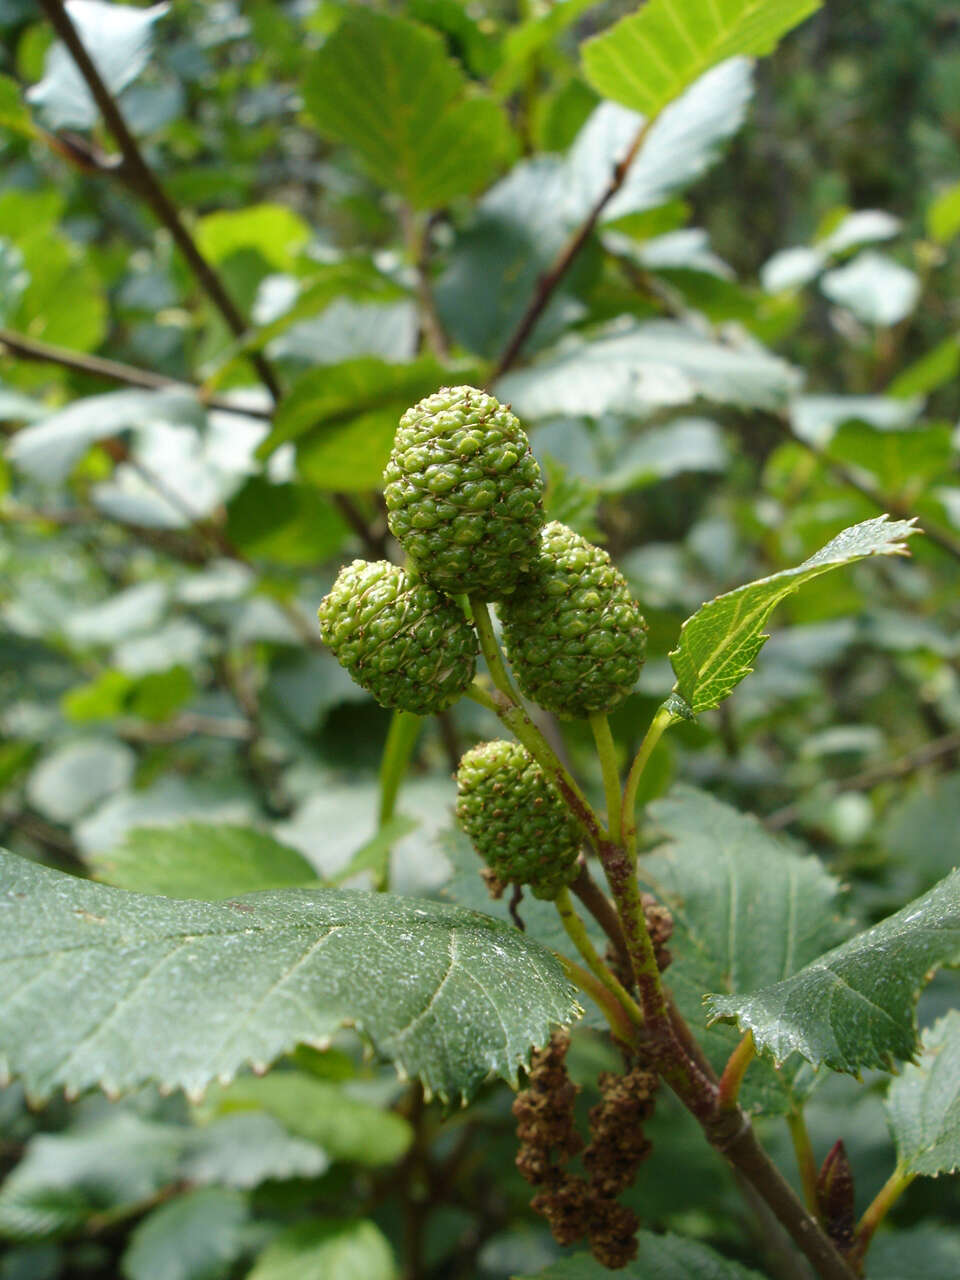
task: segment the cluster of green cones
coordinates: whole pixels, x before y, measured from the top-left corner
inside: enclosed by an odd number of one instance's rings
[[[344,568],[318,610],[323,640],[352,677],[384,706],[426,715],[446,710],[473,685],[479,646],[470,607],[495,603],[507,657],[524,697],[564,719],[609,712],[633,689],[645,658],[646,624],[625,580],[605,552],[560,522],[545,523],[542,476],[523,426],[509,408],[476,387],[441,388],[403,414],[383,479],[390,531],[408,557],[405,569],[386,561],[355,561]],[[579,843],[561,801],[522,746],[502,742],[482,744],[464,757],[460,771],[459,819],[502,882],[529,883],[540,896],[552,897],[572,878]]]

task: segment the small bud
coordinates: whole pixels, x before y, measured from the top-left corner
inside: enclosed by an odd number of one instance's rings
[[[853,1243],[855,1226],[855,1204],[853,1172],[842,1140],[838,1140],[825,1158],[817,1179],[817,1202],[826,1232],[842,1254],[848,1252]]]

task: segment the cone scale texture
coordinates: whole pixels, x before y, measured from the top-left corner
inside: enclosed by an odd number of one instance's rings
[[[318,613],[323,640],[352,677],[384,706],[427,716],[450,707],[470,684],[476,671],[477,636],[457,604],[425,583],[386,561],[372,562],[356,560],[342,569],[333,588],[321,603]]]
[[[487,394],[469,386],[443,388],[403,414],[384,476],[389,527],[424,578],[448,594],[472,594],[492,601],[510,593],[537,553],[539,531],[543,523],[541,474],[522,426],[509,409]]]
[[[479,744],[463,756],[457,773],[458,797],[456,812],[459,824],[472,841],[479,855],[503,882],[529,885],[536,898],[552,899],[578,875],[579,831],[560,797],[526,749],[518,743],[501,740]]]
[[[566,719],[611,711],[632,690],[643,664],[646,647],[646,624],[622,574],[613,565],[608,554],[562,524],[553,521],[542,530],[540,555],[513,595],[498,605],[508,659],[523,693],[540,706]]]

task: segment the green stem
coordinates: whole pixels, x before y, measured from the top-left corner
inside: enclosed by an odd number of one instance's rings
[[[396,800],[401,782],[410,760],[422,723],[422,717],[406,711],[398,710],[393,713],[381,761],[379,776],[380,793],[379,826],[383,827],[394,815]]]
[[[590,714],[589,719],[601,765],[607,810],[607,821],[610,838],[616,845],[622,842],[621,800],[619,772],[617,762],[615,745],[607,716],[602,713]]]
[[[811,1141],[802,1109],[798,1107],[795,1111],[788,1113],[786,1119],[794,1149],[805,1201],[810,1212],[819,1218],[820,1214],[817,1192],[818,1171]]]
[[[516,694],[500,653],[488,607],[485,601],[477,596],[470,596],[469,601],[472,615],[479,639],[480,648],[486,662],[493,683],[500,691],[514,702],[518,701]]]
[[[464,696],[475,702],[496,714],[498,710],[497,704],[484,687],[475,679],[472,684],[465,690]]]
[[[397,797],[402,780],[407,770],[422,724],[422,718],[410,712],[398,710],[393,713],[381,761],[379,776],[380,796],[378,828],[383,829],[394,816]],[[378,891],[386,891],[388,871],[378,878],[376,886]]]
[[[756,1049],[752,1031],[748,1030],[730,1056],[719,1081],[716,1107],[720,1110],[732,1110],[737,1107],[740,1089],[746,1072],[756,1056]]]
[[[559,792],[587,838],[598,850],[605,837],[598,819],[582,791],[523,707],[511,681],[498,646],[487,604],[480,597],[470,596],[469,602],[481,649],[496,691],[490,697],[474,683],[466,695],[495,711],[501,720],[527,749]]]
[[[897,1200],[912,1182],[917,1175],[896,1168],[864,1213],[856,1230],[853,1246],[848,1256],[848,1261],[859,1274],[865,1256],[875,1231]]]
[[[587,970],[578,965],[562,953],[553,952],[570,981],[582,991],[591,997],[605,1015],[612,1030],[617,1037],[628,1044],[632,1041],[636,1028],[620,1003],[613,998],[605,986]]]
[[[549,743],[524,708],[498,691],[493,695],[494,707],[499,718],[527,749],[559,792],[588,841],[600,852],[604,844],[609,844],[599,820],[576,781],[558,758]]]
[[[635,1001],[605,964],[595,949],[583,922],[576,911],[568,889],[564,887],[554,900],[555,905],[567,934],[592,973],[621,1005],[635,1025],[643,1025],[643,1016]]]
[[[643,740],[629,771],[623,793],[622,818],[623,841],[630,856],[635,862],[637,854],[636,798],[641,777],[662,735],[677,718],[666,706],[661,706],[654,717]]]

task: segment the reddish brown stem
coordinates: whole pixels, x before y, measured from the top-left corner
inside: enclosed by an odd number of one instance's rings
[[[645,140],[652,120],[648,120],[639,128],[626,153],[616,165],[606,188],[591,208],[581,225],[575,230],[546,273],[540,277],[535,294],[505,347],[490,380],[494,382],[512,367],[547,306],[555,291],[590,237],[604,209],[623,185],[630,167]]]
[[[242,337],[247,329],[246,321],[229,295],[216,272],[201,252],[183,222],[178,211],[147,164],[116,100],[101,77],[61,0],[38,0],[51,24],[71,55],[121,152],[122,164],[112,170],[147,202],[158,219],[168,230],[193,272],[235,336]],[[282,392],[278,380],[267,360],[260,352],[250,356],[254,367],[275,400],[280,400]]]

